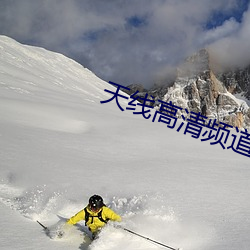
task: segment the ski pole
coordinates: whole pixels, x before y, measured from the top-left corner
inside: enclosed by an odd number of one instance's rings
[[[178,248],[174,248],[166,245],[162,243],[156,241],[144,236],[130,230],[125,228],[121,228],[124,230],[130,233],[145,239],[152,242],[167,248],[173,250],[181,250]]]
[[[42,223],[37,220],[37,223],[43,227],[45,229],[43,230],[48,230],[48,228],[42,224]]]

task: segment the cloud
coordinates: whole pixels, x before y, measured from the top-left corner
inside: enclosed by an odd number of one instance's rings
[[[203,44],[210,44],[214,42],[218,41],[226,37],[230,36],[238,31],[240,27],[240,25],[233,17],[228,20],[225,20],[223,24],[220,26],[218,26],[209,30],[204,31],[204,32],[200,39],[200,43]]]
[[[224,65],[224,67],[244,67],[250,64],[250,55],[249,57],[250,45],[249,41],[250,39],[250,9],[244,13],[241,23],[238,23],[238,27],[224,37],[220,39],[215,40],[214,42],[210,44],[210,50],[213,54],[214,59],[216,60],[219,65]],[[219,29],[227,29],[225,24]]]
[[[241,23],[233,16],[234,12],[239,9],[239,0],[199,0],[182,0],[178,1],[172,0],[130,0],[126,1],[120,0],[70,0],[51,0],[37,1],[29,0],[15,1],[1,0],[0,5],[0,33],[10,36],[21,42],[42,46],[48,49],[60,52],[78,61],[102,78],[123,84],[141,83],[147,86],[151,85],[155,82],[165,80],[169,71],[184,58],[199,49],[213,44],[214,51],[220,51],[223,45],[229,47],[237,45],[239,38],[244,44],[244,39],[249,38],[247,11]],[[227,19],[219,24],[214,19],[217,12]],[[213,29],[208,29],[206,24],[214,22]],[[237,33],[237,38],[232,35]],[[247,48],[246,44],[242,47]]]

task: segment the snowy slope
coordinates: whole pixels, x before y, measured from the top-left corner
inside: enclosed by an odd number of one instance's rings
[[[106,204],[123,216],[122,225],[136,232],[173,247],[181,247],[186,250],[207,250],[218,249],[222,250],[249,249],[250,245],[249,233],[250,203],[250,177],[249,158],[221,148],[219,145],[210,145],[168,128],[162,123],[153,123],[127,110],[121,112],[114,101],[106,104],[100,104],[100,100],[107,100],[111,96],[103,90],[114,88],[77,63],[61,55],[39,48],[22,45],[9,38],[0,36],[0,149],[1,160],[0,167],[0,198],[1,224],[0,249],[81,249],[102,250],[107,249],[136,250],[163,249],[161,247],[108,225],[102,232],[99,239],[91,244],[80,227],[73,227],[62,240],[48,238],[36,222],[37,219],[52,227],[59,219],[57,215],[68,218],[85,206],[90,195],[97,193],[103,196]],[[127,101],[121,100],[121,106],[126,107]]]

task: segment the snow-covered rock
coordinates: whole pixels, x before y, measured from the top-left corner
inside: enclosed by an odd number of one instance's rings
[[[197,53],[187,59],[179,68],[177,78],[173,86],[168,91],[164,97],[164,101],[171,101],[177,105],[181,105],[181,107],[187,109],[188,111],[199,112],[203,115],[211,119],[218,119],[216,120],[240,128],[250,126],[249,119],[249,108],[245,101],[236,98],[228,91],[225,84],[218,79],[211,68],[209,52],[204,48]],[[180,94],[176,94],[177,91]]]
[[[247,103],[242,99],[236,98],[230,90],[233,84],[227,84],[218,79],[211,66],[210,57],[208,50],[203,49],[198,52],[187,59],[177,70],[177,77],[173,84],[169,87],[165,89],[163,87],[148,91],[149,93],[166,102],[171,102],[175,105],[182,108],[182,111],[178,110],[178,117],[180,118],[182,114],[185,118],[191,111],[198,113],[199,111],[201,114],[209,119],[215,119],[218,121],[240,128],[244,127],[246,128],[250,127],[250,110]],[[247,86],[248,74],[245,72],[241,74],[245,76],[245,79],[239,78],[238,82],[242,81],[241,86]],[[247,96],[247,89],[245,92],[245,96]],[[163,88],[165,93],[161,93]],[[235,84],[236,80],[233,81]]]

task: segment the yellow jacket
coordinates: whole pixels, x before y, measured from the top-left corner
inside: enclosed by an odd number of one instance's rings
[[[99,211],[95,212],[91,211],[88,207],[86,207],[88,214],[89,212],[89,217],[88,221],[85,222],[88,227],[92,233],[96,232],[99,229],[103,227],[106,223],[102,221],[98,218],[98,214],[102,211],[101,216],[104,221],[110,220],[115,221],[121,221],[121,217],[112,210],[109,208],[105,206],[103,206]],[[80,221],[81,220],[85,220],[85,210],[83,209],[73,216],[67,221],[67,224],[69,224],[73,225]]]

